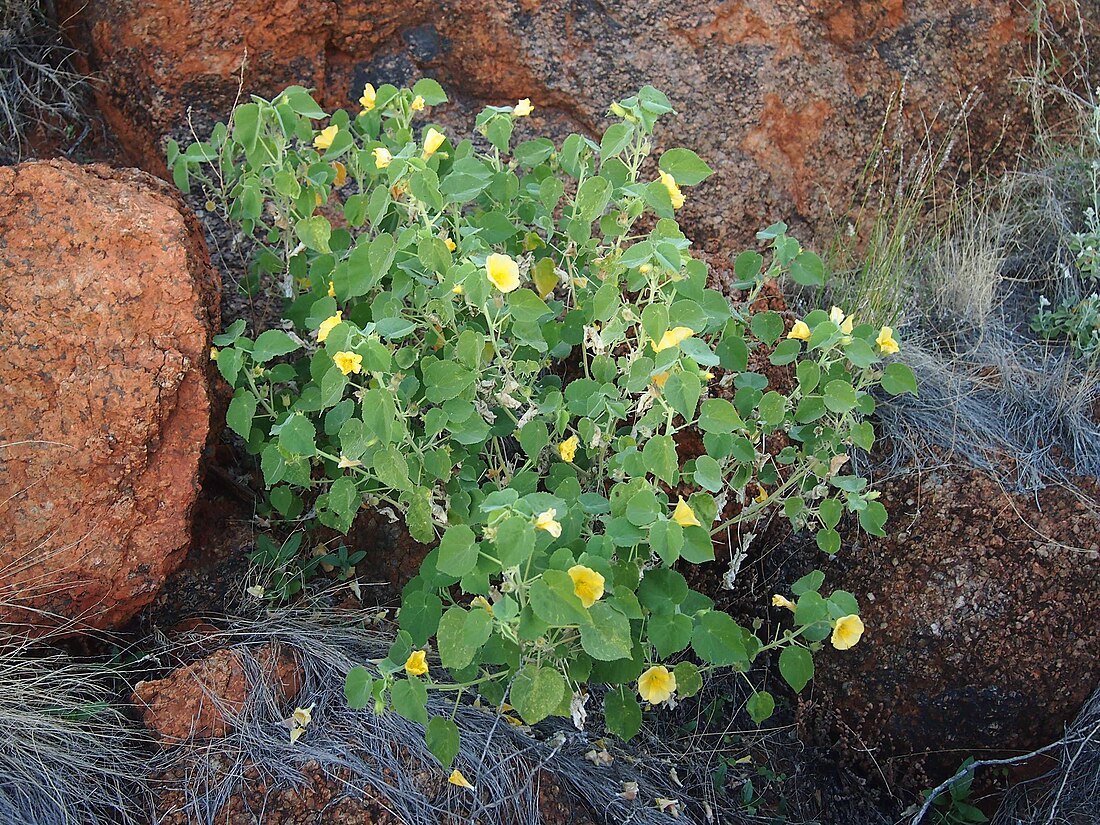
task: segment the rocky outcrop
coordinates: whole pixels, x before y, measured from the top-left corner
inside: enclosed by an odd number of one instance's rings
[[[1026,752],[1058,738],[1100,680],[1100,604],[1094,596],[1100,577],[1100,514],[1095,482],[1083,487],[1082,494],[1052,485],[1035,499],[1009,494],[981,471],[946,468],[905,476],[883,484],[883,500],[891,515],[887,540],[863,536],[844,548],[831,566],[825,589],[843,588],[857,595],[867,630],[860,644],[844,653],[829,648],[820,656],[814,690],[815,703],[828,710],[827,737],[844,743],[846,753],[871,753],[871,773],[885,772],[915,788],[928,786],[923,770],[937,779],[954,771],[966,756],[997,751]]]
[[[191,511],[199,490],[199,463],[210,425],[208,370],[210,339],[219,304],[219,284],[197,224],[168,185],[145,173],[52,161],[0,169],[0,451],[0,622],[116,628],[152,600],[165,577],[178,566],[189,544]]]
[[[164,744],[171,745],[194,739],[206,739],[225,736],[234,727],[252,692],[258,689],[269,690],[275,701],[282,704],[294,701],[300,691],[303,677],[294,655],[270,644],[252,650],[224,648],[188,665],[177,668],[162,679],[138,682],[134,690],[133,701],[140,711],[144,725]]]
[[[468,132],[474,108],[530,96],[537,108],[528,130],[599,132],[608,104],[649,83],[665,90],[681,114],[658,135],[661,146],[686,145],[700,152],[718,173],[690,195],[682,215],[696,238],[713,250],[746,242],[760,226],[782,219],[802,230],[830,227],[845,214],[882,130],[909,137],[898,146],[900,157],[880,158],[884,169],[924,161],[964,104],[972,110],[964,140],[967,156],[984,160],[995,145],[1009,161],[1030,130],[1028,107],[1012,93],[1013,77],[1027,72],[1030,13],[1027,4],[987,0],[867,0],[839,3],[828,0],[627,0],[615,3],[568,0],[452,0],[403,2],[351,0],[218,0],[186,5],[144,0],[62,0],[62,18],[70,20],[70,40],[87,54],[87,67],[105,81],[95,86],[99,105],[135,159],[148,169],[163,171],[163,135],[190,138],[189,119],[200,136],[225,117],[242,92],[272,96],[289,83],[315,87],[326,107],[354,107],[364,81],[401,83],[431,75],[446,85],[456,102],[430,116]],[[909,126],[885,123],[888,113],[900,110]],[[1100,19],[1090,4],[1077,4],[1092,25]]]

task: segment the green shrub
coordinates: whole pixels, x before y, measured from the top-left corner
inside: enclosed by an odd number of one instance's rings
[[[704,666],[746,670],[766,651],[779,649],[779,670],[796,691],[813,677],[812,653],[830,637],[843,650],[863,631],[850,593],[818,594],[824,576],[814,572],[792,587],[792,627],[774,639],[761,639],[691,589],[674,564],[712,561],[712,539],[774,507],[796,527],[813,529],[824,552],[839,550],[838,521],[850,511],[868,532],[881,535],[887,514],[864,479],[841,473],[850,446],[871,449],[875,386],[893,394],[916,391],[909,368],[881,357],[898,350],[890,331],[857,324],[838,309],[811,312],[788,332],[778,312],[747,312],[767,280],[788,275],[800,284],[821,285],[824,265],[777,224],[760,233],[771,257],[745,251],[735,259],[740,303],[706,286],[707,270],[674,220],[686,187],[702,183],[712,170],[687,148],[664,151],[656,180],[642,177],[656,122],[673,107],[650,86],[610,107],[616,120],[598,142],[572,134],[559,147],[545,137],[513,143],[515,120],[530,113],[529,102],[485,109],[476,119],[477,142],[412,125],[418,111],[447,101],[438,83],[423,79],[411,90],[366,87],[359,114],[323,112],[304,89],[292,87],[271,101],[253,97],[205,143],[169,148],[169,165],[184,190],[195,180],[262,246],[254,262],[256,280],[278,282],[287,300],[286,327],[247,337],[241,320],[216,339],[217,368],[235,390],[227,421],[259,458],[274,512],[290,520],[309,514],[345,533],[364,504],[403,517],[413,538],[435,546],[403,593],[399,636],[375,675],[360,667],[349,676],[346,695],[355,706],[389,707],[426,725],[431,749],[449,766],[458,734],[448,718],[426,718],[426,690],[474,690],[496,705],[507,699],[527,724],[555,714],[584,719],[584,686],[607,685],[604,708],[609,730],[628,739],[642,722],[638,696],[654,704],[699,690],[702,670],[690,661],[662,664],[690,648]],[[795,384],[785,393],[748,368],[751,352],[764,348],[772,365],[791,365]],[[701,431],[705,453],[683,460],[676,436]],[[434,679],[424,651],[432,637],[448,681]],[[773,698],[760,692],[749,705],[755,719],[769,717]],[[790,443],[774,454],[766,446],[778,432]]]

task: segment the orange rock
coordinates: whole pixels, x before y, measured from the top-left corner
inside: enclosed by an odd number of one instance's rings
[[[287,651],[266,644],[253,652],[244,653],[234,649],[221,649],[207,657],[175,670],[163,679],[139,682],[135,687],[133,701],[140,709],[143,722],[164,744],[173,744],[192,739],[223,737],[231,730],[251,691],[260,687],[251,680],[257,674],[247,666],[244,656],[252,656],[260,678],[280,702],[293,702],[301,689],[302,673],[294,656]]]
[[[594,134],[606,127],[607,104],[648,83],[663,89],[681,113],[657,134],[657,151],[680,144],[696,150],[717,170],[713,179],[686,192],[688,204],[678,213],[692,237],[712,251],[750,242],[757,228],[784,219],[809,240],[806,230],[829,230],[854,197],[860,173],[874,149],[893,99],[904,83],[904,128],[899,130],[904,158],[919,159],[951,123],[960,103],[976,90],[975,106],[955,160],[984,159],[996,146],[1010,166],[1031,132],[1029,111],[1013,90],[1013,77],[1026,74],[1029,61],[1029,4],[989,0],[725,0],[624,0],[607,8],[564,0],[493,2],[489,0],[424,0],[371,2],[319,0],[216,0],[183,6],[158,0],[61,0],[60,17],[69,21],[69,37],[104,83],[95,85],[98,104],[132,156],[147,169],[163,173],[163,136],[190,141],[189,112],[200,136],[228,116],[239,91],[271,96],[290,83],[316,87],[323,107],[355,109],[364,81],[406,83],[424,75],[440,79],[457,104],[432,110],[427,118],[468,132],[475,108],[531,97],[536,114],[518,128],[517,140],[544,131],[560,139],[568,130]],[[1086,33],[1100,24],[1098,4],[1079,3]]]
[[[53,161],[0,169],[0,451],[0,622],[46,625],[74,621],[100,628],[117,627],[146,605],[182,559],[190,540],[190,514],[199,489],[199,462],[210,424],[208,357],[213,321],[218,316],[219,286],[197,224],[168,185],[146,173]]]

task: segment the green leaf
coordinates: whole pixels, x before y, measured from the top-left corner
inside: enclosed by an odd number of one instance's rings
[[[606,207],[610,199],[613,187],[610,181],[605,178],[597,176],[586,180],[581,184],[576,197],[576,214],[582,220],[590,222],[600,215]]]
[[[549,435],[546,423],[538,418],[526,423],[519,432],[519,440],[521,446],[528,457],[534,459],[538,457],[543,449],[549,445]]]
[[[555,149],[554,143],[545,137],[521,142],[513,149],[513,156],[518,164],[526,168],[533,168],[548,159]]]
[[[758,725],[772,716],[775,706],[775,702],[773,696],[766,691],[758,691],[751,696],[747,703],[747,709],[752,719]]]
[[[346,701],[351,709],[360,710],[366,707],[372,698],[372,693],[374,681],[365,667],[357,666],[350,669],[345,678],[344,692]]]
[[[722,612],[712,611],[701,615],[693,632],[691,643],[692,649],[705,661],[711,664],[722,666],[739,664],[746,667],[750,662],[744,639],[746,632],[728,615]]]
[[[676,665],[673,671],[677,684],[676,691],[678,698],[689,698],[697,694],[703,688],[703,681],[699,669],[693,662],[683,661]]]
[[[408,594],[403,597],[399,613],[399,620],[401,629],[408,632],[415,646],[423,647],[431,636],[436,634],[442,614],[442,602],[437,594],[419,590]]]
[[[432,360],[424,369],[425,394],[429,401],[436,403],[441,403],[459,396],[473,383],[475,375],[452,361]]]
[[[457,577],[464,576],[475,568],[479,554],[478,546],[474,532],[469,526],[462,524],[449,526],[444,534],[439,547],[439,553],[436,565],[441,572]]]
[[[253,347],[252,357],[258,363],[265,363],[273,358],[293,352],[300,348],[300,344],[285,332],[278,330],[267,330],[259,335]]]
[[[234,139],[242,145],[249,155],[255,150],[258,135],[259,117],[260,113],[258,103],[248,103],[236,107],[233,113],[233,131]]]
[[[809,592],[818,590],[823,583],[825,577],[823,572],[819,570],[815,570],[798,579],[791,587],[792,594],[796,596],[801,596]]]
[[[518,289],[509,295],[507,301],[513,318],[521,322],[537,322],[554,313],[544,301],[530,289]]]
[[[750,323],[750,327],[753,334],[764,343],[770,346],[782,335],[784,327],[783,317],[771,310],[767,310],[753,314]]]
[[[472,663],[477,653],[489,638],[492,630],[492,617],[484,610],[479,608],[468,612],[459,606],[452,606],[444,614],[440,621],[437,633],[438,648],[443,666],[451,670],[461,670]]]
[[[633,134],[634,128],[629,122],[615,123],[606,130],[601,140],[600,149],[601,162],[620,154],[628,145]]]
[[[390,690],[392,704],[395,711],[411,721],[417,722],[427,726],[428,720],[426,708],[427,698],[427,686],[418,679],[404,679],[396,682]]]
[[[316,430],[312,422],[301,414],[294,414],[283,424],[278,434],[279,446],[288,453],[301,456],[313,456],[316,451]]]
[[[906,365],[899,362],[892,362],[886,366],[881,381],[882,388],[889,394],[894,396],[906,393],[914,395],[918,394],[916,379],[911,369]]]
[[[426,743],[429,750],[440,762],[445,770],[449,770],[459,752],[460,744],[460,735],[457,725],[450,718],[435,716],[428,722],[426,732]]]
[[[701,381],[695,374],[684,371],[680,371],[672,374],[667,380],[663,389],[664,397],[668,402],[686,421],[690,421],[694,418],[695,412],[701,393]]]
[[[796,692],[800,692],[809,682],[812,678],[814,673],[814,667],[811,653],[803,647],[792,645],[783,649],[780,655],[779,662],[780,673],[784,679]]]
[[[666,565],[671,565],[679,558],[684,540],[682,527],[675,522],[668,520],[660,520],[652,524],[650,528],[649,539],[651,549],[658,554]]]
[[[319,215],[298,220],[295,225],[295,233],[300,241],[309,249],[317,252],[326,253],[332,252],[329,245],[331,234],[331,226],[328,220]]]
[[[882,537],[886,535],[884,527],[888,517],[885,507],[879,501],[871,501],[864,510],[859,511],[858,516],[860,526],[869,534]]]
[[[674,440],[671,436],[664,435],[651,438],[647,441],[642,454],[646,469],[657,478],[671,485],[675,485],[678,481],[679,469],[679,461]]]
[[[713,174],[713,170],[693,151],[683,148],[669,149],[661,155],[659,162],[660,169],[673,176],[678,184],[687,185],[697,185]]]
[[[413,94],[422,97],[426,105],[433,106],[447,102],[448,98],[444,90],[438,82],[429,78],[422,78],[415,83],[412,90]]]
[[[525,722],[531,725],[538,723],[556,711],[566,694],[567,688],[565,680],[557,670],[548,666],[539,666],[527,664],[517,673],[509,693],[510,702]]]
[[[735,275],[738,282],[748,285],[754,282],[761,272],[763,267],[764,259],[760,254],[754,251],[744,251],[737,256],[734,263]]]
[[[250,436],[252,423],[258,406],[258,399],[249,391],[242,388],[236,391],[227,410],[226,420],[229,427],[247,441]]]
[[[731,403],[724,399],[707,399],[701,404],[698,425],[704,432],[729,433],[738,429],[742,429],[744,425],[739,415]]]
[[[846,381],[837,379],[828,382],[824,388],[824,403],[827,409],[835,413],[841,413],[848,412],[856,406],[857,402],[856,392],[853,386]]]
[[[711,493],[718,493],[723,489],[724,483],[721,468],[717,461],[708,455],[701,455],[695,461],[694,482]]]
[[[804,286],[823,286],[825,282],[825,269],[821,258],[815,253],[808,251],[802,251],[790,262],[789,273],[792,279],[797,283]]]
[[[624,686],[608,691],[605,696],[604,703],[604,709],[605,721],[608,729],[622,740],[627,741],[637,734],[641,728],[642,718],[641,708],[632,691]]]
[[[593,623],[580,626],[581,647],[594,659],[605,661],[611,661],[630,657],[632,648],[630,624],[627,618],[608,604],[599,601],[588,608]]]
[[[690,642],[692,637],[693,624],[691,618],[685,615],[678,614],[663,615],[648,624],[648,634],[649,640],[654,646],[659,657],[665,658],[686,648]]]
[[[574,592],[574,586],[571,578],[564,570],[547,570],[532,584],[530,592],[530,604],[536,616],[551,626],[585,625],[591,622],[590,615]]]
[[[762,398],[758,406],[759,419],[762,426],[769,429],[775,428],[782,424],[786,416],[787,397],[780,393],[773,391],[769,391]]]

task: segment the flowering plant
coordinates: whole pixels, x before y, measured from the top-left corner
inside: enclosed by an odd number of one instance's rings
[[[438,83],[423,79],[410,90],[366,87],[359,112],[326,114],[301,87],[245,104],[203,144],[169,148],[170,166],[184,189],[196,179],[260,245],[254,273],[278,284],[286,299],[286,327],[247,337],[241,320],[217,337],[217,369],[235,389],[227,423],[259,458],[274,518],[310,517],[346,533],[363,505],[400,513],[414,539],[434,546],[403,593],[398,636],[386,660],[350,672],[345,691],[353,706],[389,707],[426,725],[430,746],[448,768],[458,749],[452,720],[426,717],[427,688],[472,689],[496,706],[507,700],[526,724],[557,713],[583,724],[589,685],[605,685],[604,714],[608,729],[627,739],[641,726],[642,700],[654,705],[699,691],[703,672],[718,666],[747,671],[764,652],[778,649],[780,673],[798,691],[813,677],[812,653],[830,637],[840,650],[856,644],[863,629],[855,599],[844,591],[821,595],[822,573],[807,575],[775,603],[792,611],[792,626],[773,639],[760,639],[690,587],[678,567],[714,560],[713,540],[776,509],[830,554],[840,550],[839,520],[848,511],[871,533],[882,534],[887,514],[864,479],[842,473],[850,445],[871,449],[875,386],[893,394],[916,391],[912,373],[901,362],[882,363],[898,347],[891,331],[858,323],[840,310],[812,312],[791,327],[777,311],[748,312],[767,282],[784,275],[809,286],[823,283],[823,263],[777,224],[758,234],[771,253],[743,252],[735,260],[737,303],[707,285],[708,270],[676,223],[675,212],[712,171],[692,150],[676,148],[660,154],[656,176],[643,174],[658,119],[674,110],[665,96],[650,86],[610,107],[615,120],[598,141],[571,134],[560,146],[543,137],[513,142],[517,119],[532,114],[531,101],[486,108],[476,119],[477,142],[413,120],[447,99]],[[757,351],[773,365],[793,367],[793,384],[784,390],[748,366]],[[757,721],[771,715],[773,697],[759,691],[749,705]]]

